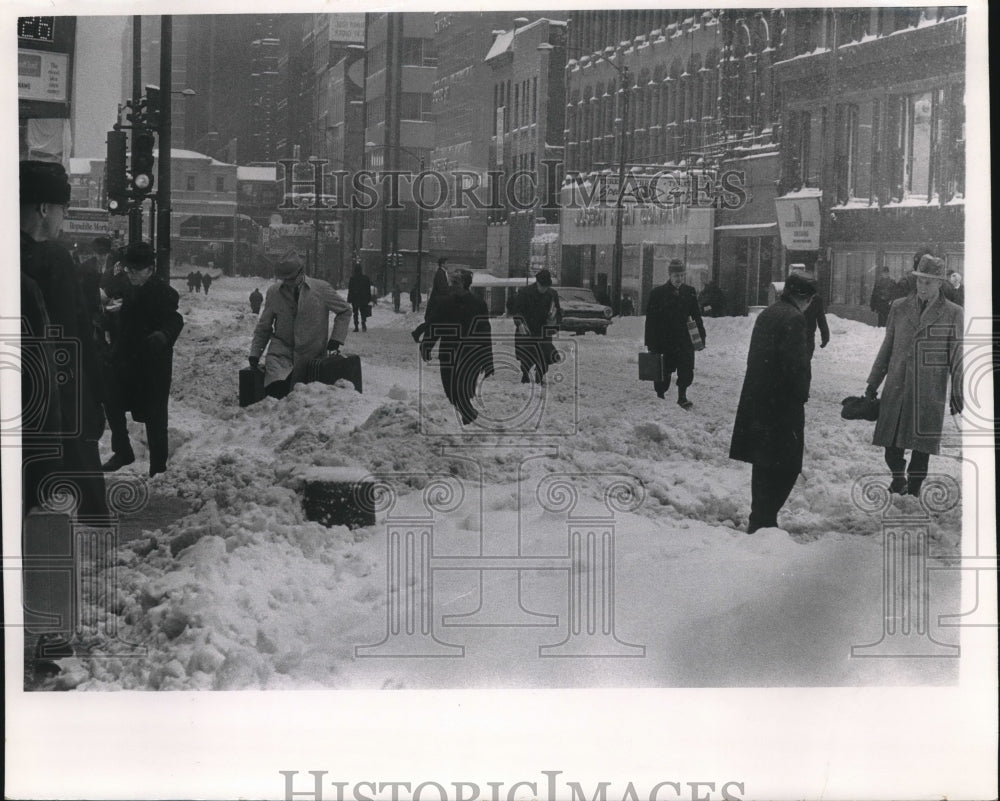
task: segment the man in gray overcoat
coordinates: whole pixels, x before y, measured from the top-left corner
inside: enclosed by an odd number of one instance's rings
[[[885,382],[872,444],[885,447],[885,461],[892,472],[891,493],[918,495],[927,472],[930,455],[939,453],[946,399],[952,415],[960,414],[963,408],[962,359],[963,309],[945,298],[941,291],[947,276],[944,261],[931,255],[923,255],[912,275],[916,282],[916,293],[893,302],[890,309],[884,340],[868,377],[867,396],[874,398],[879,386]],[[905,450],[912,450],[908,466],[905,457]]]

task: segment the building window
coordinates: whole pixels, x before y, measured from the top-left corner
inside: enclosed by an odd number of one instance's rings
[[[195,191],[196,176],[189,173],[186,177],[186,191]]]
[[[934,114],[933,94],[929,91],[901,97],[896,99],[895,120],[893,186],[893,200],[900,200],[904,198],[929,198],[932,184],[931,175],[934,134],[933,118]]]
[[[225,181],[224,176],[216,176],[215,183],[215,191],[220,193],[225,191]]]
[[[911,272],[913,268],[913,252],[892,252],[886,251],[884,255],[884,265],[890,270],[890,276],[894,281],[898,281]]]
[[[430,114],[432,110],[433,98],[432,93],[403,93],[402,97],[400,117],[406,120],[421,120],[425,114]]]
[[[875,251],[845,251],[843,252],[834,252],[832,266],[832,284],[831,303],[866,306],[869,300],[875,272]]]

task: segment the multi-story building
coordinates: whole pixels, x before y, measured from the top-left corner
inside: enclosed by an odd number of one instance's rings
[[[247,164],[273,162],[276,158],[277,134],[277,90],[279,75],[280,40],[277,36],[277,18],[271,14],[255,17],[254,37],[250,44],[251,67],[249,87],[250,95],[250,106],[254,120],[249,143],[239,148]]]
[[[497,31],[485,60],[491,70],[492,84],[489,91],[492,96],[490,170],[503,190],[492,195],[501,202],[489,210],[487,237],[487,267],[493,274],[503,276],[532,275],[532,245],[537,223],[552,225],[557,222],[558,189],[562,174],[564,120],[565,114],[564,73],[566,61],[566,23],[561,20],[537,19],[533,23],[522,17],[521,25],[508,31]],[[534,265],[534,273],[543,265],[553,267],[548,259]]]
[[[793,249],[795,260],[814,264],[832,309],[864,320],[876,270],[885,265],[896,280],[911,268],[914,251],[930,243],[952,270],[962,271],[964,255],[965,32],[965,7],[805,9],[787,13],[787,54],[774,68],[783,103],[783,140],[778,214],[785,247]]]
[[[406,171],[414,175],[429,165],[431,153],[436,144],[432,99],[437,63],[434,35],[434,13],[373,13],[366,16],[365,104],[365,167],[378,172]],[[387,187],[383,186],[382,202],[364,216],[361,258],[367,274],[374,279],[382,292],[390,291],[396,283],[404,290],[417,280],[418,244],[423,246],[420,230],[424,214],[412,200],[412,182],[399,180],[398,208],[383,208],[389,204]]]

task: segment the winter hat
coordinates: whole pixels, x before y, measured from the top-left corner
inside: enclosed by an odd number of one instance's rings
[[[140,241],[129,244],[125,250],[123,261],[126,267],[143,269],[152,266],[155,262],[155,253],[152,247],[148,242],[143,241]]]
[[[68,205],[70,201],[71,191],[65,168],[60,163],[28,160],[20,162],[20,204],[48,203]]]
[[[447,262],[447,258],[445,257],[439,257],[437,261],[438,267],[443,267],[446,262]]]
[[[811,281],[816,281],[816,273],[814,269],[808,267],[804,264],[800,263],[790,264],[789,275],[797,275],[804,279]]]
[[[274,268],[274,276],[276,280],[285,280],[295,277],[304,267],[303,263],[296,252],[292,250],[287,252],[277,264]]]
[[[686,272],[686,268],[684,264],[680,259],[674,258],[668,263],[668,274],[674,274]]]
[[[925,253],[921,258],[912,274],[917,277],[934,278],[944,281],[948,279],[945,264],[941,259]]]
[[[784,284],[783,294],[792,294],[804,298],[808,298],[816,294],[816,289],[815,282],[806,278],[800,274],[794,272],[789,275]]]
[[[541,269],[536,275],[536,283],[545,287],[550,287],[552,284],[552,277],[550,272],[546,269]]]

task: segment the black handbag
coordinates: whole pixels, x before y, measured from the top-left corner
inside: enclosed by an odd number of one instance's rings
[[[879,399],[865,396],[853,396],[843,399],[842,403],[841,418],[849,420],[858,420],[877,421],[879,414]]]

